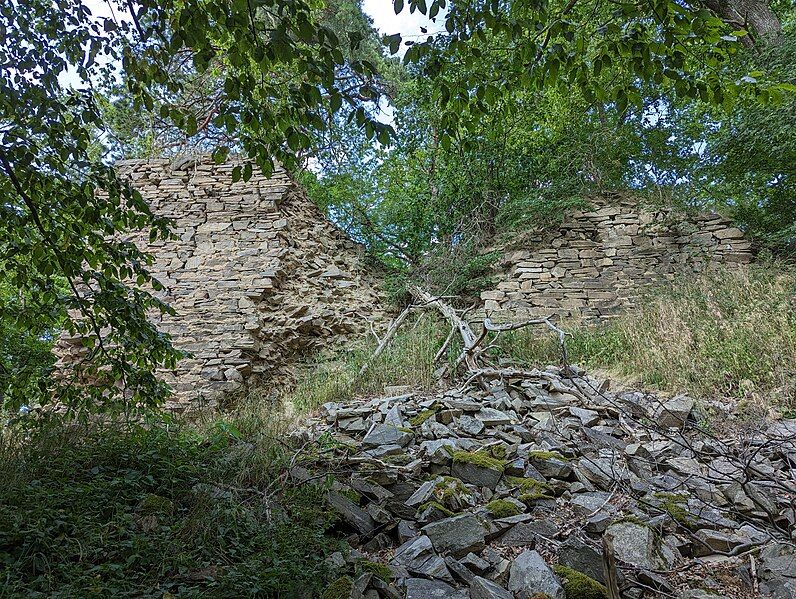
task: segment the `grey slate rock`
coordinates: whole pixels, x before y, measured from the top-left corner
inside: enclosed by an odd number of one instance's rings
[[[462,563],[449,555],[444,558],[445,564],[453,575],[455,579],[467,585],[471,583],[475,576],[475,574]]]
[[[649,570],[669,570],[675,562],[675,555],[671,548],[666,545],[659,536],[651,527],[633,522],[626,521],[613,524],[604,532],[612,538],[616,556],[620,560],[638,568]]]
[[[601,553],[575,536],[571,536],[560,546],[558,555],[559,563],[572,569],[582,573],[604,584],[603,560]]]
[[[367,535],[374,531],[376,525],[373,519],[367,512],[356,505],[346,497],[339,494],[331,490],[328,494],[328,502],[340,515],[344,520],[361,534]]]
[[[473,551],[480,551],[484,546],[486,530],[474,515],[465,513],[428,524],[421,530],[428,535],[435,550],[440,553],[449,552],[456,557],[461,557]]]
[[[406,581],[406,599],[469,599],[469,591],[462,589],[456,589],[450,585],[440,581],[415,578],[411,578]]]
[[[556,534],[557,530],[554,524],[547,520],[538,520],[533,522],[527,522],[518,524],[509,529],[499,540],[499,545],[506,546],[521,547],[531,545],[540,537],[552,538]]]
[[[390,562],[391,566],[402,568],[412,574],[441,579],[452,580],[443,559],[436,554],[430,541],[427,536],[420,536],[405,543],[398,548]]]
[[[482,487],[487,487],[493,490],[495,489],[503,474],[502,470],[493,468],[486,467],[466,462],[460,462],[454,461],[451,470],[452,476],[459,478],[465,482],[473,484]]]
[[[479,576],[476,576],[470,585],[470,599],[514,599],[514,595],[502,587],[490,581]]]
[[[653,419],[658,425],[669,428],[680,428],[684,425],[694,406],[694,400],[687,396],[683,395],[679,395],[656,406],[653,411]]]
[[[549,567],[538,552],[531,550],[525,550],[513,561],[510,571],[508,589],[516,594],[519,599],[528,599],[538,592],[546,593],[553,599],[565,599],[565,592],[558,578]]]
[[[362,441],[363,447],[380,447],[386,445],[397,445],[404,447],[409,444],[413,437],[411,433],[401,430],[394,425],[388,424],[374,423]]]

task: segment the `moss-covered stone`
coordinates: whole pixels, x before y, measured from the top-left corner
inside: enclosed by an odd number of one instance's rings
[[[697,528],[697,523],[688,511],[684,506],[687,505],[687,497],[683,494],[660,492],[653,495],[660,503],[659,507],[670,515],[673,520],[682,526],[688,529],[693,529]]]
[[[422,411],[409,420],[410,424],[414,427],[422,426],[421,425],[436,414],[436,410],[432,409],[428,409]]]
[[[494,458],[503,461],[506,459],[507,453],[507,448],[503,445],[493,445],[483,450],[486,451]]]
[[[481,467],[502,472],[505,470],[505,462],[492,457],[484,452],[469,452],[462,450],[457,450],[452,453],[454,463],[459,463],[470,464]]]
[[[485,507],[494,518],[504,518],[516,515],[522,511],[513,503],[504,499],[497,499],[489,502]]]
[[[556,565],[553,569],[561,580],[565,591],[566,599],[609,599],[608,592],[606,587],[588,576],[571,568],[561,565]]]
[[[528,457],[530,460],[534,460],[543,461],[551,459],[555,459],[566,462],[570,460],[558,452],[538,450],[529,452]]]
[[[548,483],[528,477],[516,477],[510,476],[505,479],[507,484],[510,486],[515,487],[523,493],[528,493],[540,491],[552,491],[552,487]]]
[[[372,574],[383,581],[388,583],[392,580],[393,576],[391,568],[385,564],[369,561],[363,561],[361,564],[362,571]]]
[[[342,577],[337,579],[326,588],[321,596],[321,599],[349,599],[353,588],[353,582],[351,578],[347,576]]]
[[[470,494],[461,480],[455,477],[447,476],[443,476],[436,484],[433,493],[435,500],[446,508],[452,511],[456,511],[460,510],[463,504],[463,498]]]
[[[421,505],[418,509],[422,512],[429,508],[433,508],[438,510],[447,517],[451,517],[457,514],[443,505],[437,501],[430,501]]]
[[[525,505],[529,507],[537,501],[544,500],[553,499],[553,497],[544,493],[540,491],[535,491],[519,494],[518,500],[525,504]]]

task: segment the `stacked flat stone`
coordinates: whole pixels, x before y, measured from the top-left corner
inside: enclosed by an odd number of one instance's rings
[[[752,259],[751,244],[729,220],[715,213],[689,214],[672,209],[654,211],[641,205],[637,199],[618,194],[590,199],[593,210],[573,211],[555,230],[530,233],[505,251],[500,263],[496,287],[481,294],[486,312],[497,320],[515,320],[539,315],[579,316],[589,323],[605,320],[634,305],[643,287],[673,278],[677,273],[700,272],[713,265],[722,264],[731,266],[749,263]]]
[[[132,239],[155,257],[150,271],[166,288],[160,296],[176,310],[176,316],[152,315],[161,330],[171,335],[176,347],[192,354],[178,363],[176,371],[159,373],[174,388],[171,409],[212,404],[223,394],[237,389],[252,376],[274,379],[288,376],[287,367],[300,356],[368,331],[370,323],[384,320],[383,301],[373,275],[364,264],[362,250],[325,218],[284,170],[279,168],[269,179],[256,169],[249,181],[232,182],[232,170],[240,161],[217,165],[206,155],[175,161],[167,159],[121,161],[116,165],[120,175],[128,177],[156,214],[173,219],[178,240],[149,242],[146,233]],[[62,352],[74,351],[80,341],[64,339],[61,343]]]

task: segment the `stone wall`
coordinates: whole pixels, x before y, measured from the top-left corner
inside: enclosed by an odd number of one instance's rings
[[[729,220],[714,213],[690,215],[671,209],[654,211],[640,205],[637,199],[622,194],[590,199],[591,210],[571,212],[556,230],[529,233],[503,250],[495,287],[481,294],[486,313],[499,321],[541,315],[578,316],[591,323],[607,319],[634,305],[642,288],[674,277],[676,273],[698,272],[713,264],[738,265],[748,263],[752,257],[750,244]]]
[[[206,157],[173,162],[168,159],[118,162],[119,172],[130,179],[157,213],[174,220],[179,241],[149,243],[143,235],[134,240],[154,254],[153,274],[166,287],[162,297],[176,309],[176,316],[164,316],[157,326],[172,335],[175,346],[193,354],[179,363],[177,371],[160,373],[176,391],[168,407],[179,409],[188,405],[212,404],[222,394],[236,389],[252,376],[270,380],[286,377],[297,358],[356,335],[365,337],[372,324],[384,321],[383,302],[374,277],[364,263],[361,249],[328,221],[283,169],[268,179],[257,170],[249,181],[232,182],[233,163],[215,165]]]

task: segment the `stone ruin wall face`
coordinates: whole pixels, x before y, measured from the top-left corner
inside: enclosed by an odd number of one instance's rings
[[[496,320],[519,320],[523,318],[555,315],[565,317],[574,316],[593,323],[607,320],[635,304],[643,287],[672,279],[677,273],[700,272],[711,264],[738,265],[749,263],[752,259],[751,244],[729,220],[714,213],[703,213],[693,216],[671,210],[655,211],[642,207],[637,199],[617,195],[591,199],[592,210],[572,212],[555,231],[533,233],[504,253],[498,265],[499,273],[496,287],[481,294],[486,314]]]
[[[283,169],[267,179],[256,167],[250,181],[231,182],[232,163],[216,165],[206,157],[174,163],[170,160],[124,161],[118,164],[119,173],[129,178],[157,214],[173,219],[178,240],[150,243],[143,236],[135,240],[153,254],[155,262],[150,271],[166,288],[160,296],[176,309],[176,316],[163,316],[157,326],[172,336],[175,346],[193,354],[179,362],[177,371],[160,373],[175,392],[167,407],[174,409],[215,403],[221,395],[237,389],[252,376],[271,380],[286,376],[296,358],[356,335],[367,335],[372,323],[384,321],[383,300],[373,276],[364,263],[361,249],[328,221]]]

